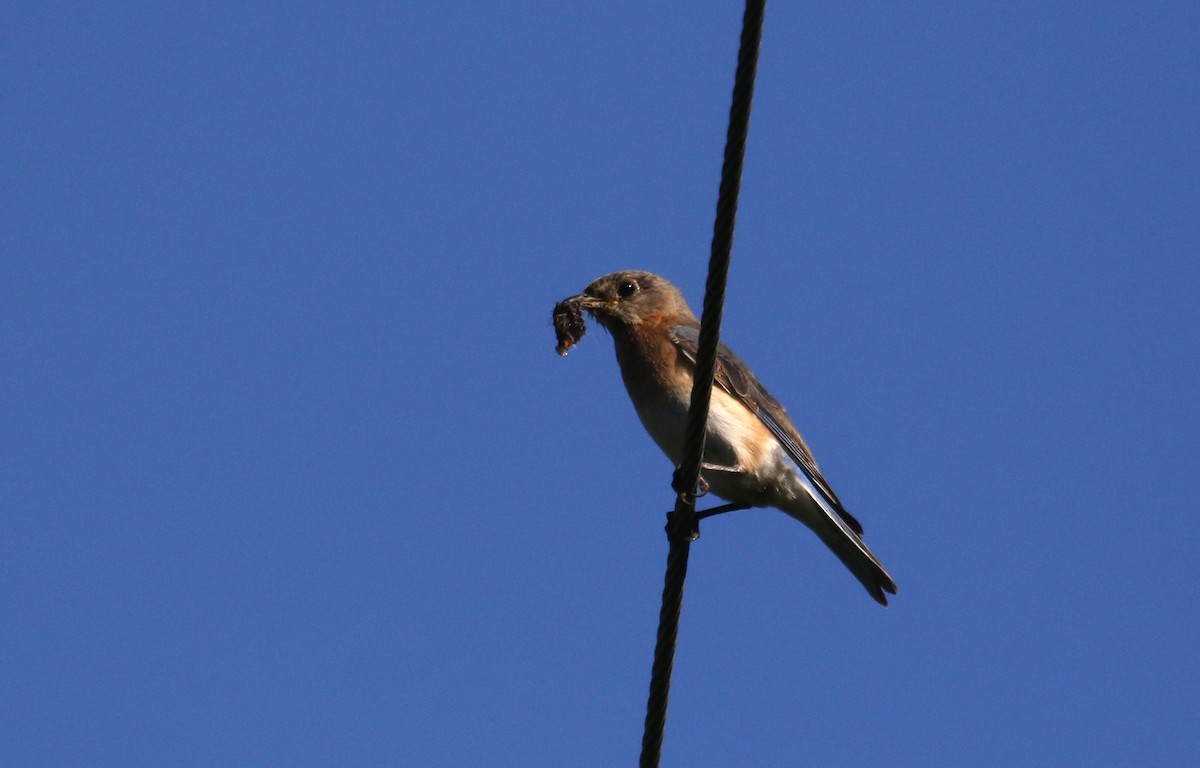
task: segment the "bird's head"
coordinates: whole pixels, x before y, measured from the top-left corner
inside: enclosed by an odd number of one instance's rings
[[[609,274],[594,280],[577,298],[581,307],[586,310],[604,327],[611,332],[631,329],[639,325],[670,319],[673,323],[695,318],[680,291],[666,279],[652,273],[640,271],[622,271]]]

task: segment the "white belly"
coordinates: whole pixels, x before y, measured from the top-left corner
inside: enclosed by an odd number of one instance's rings
[[[714,388],[706,430],[705,463],[741,471],[737,472],[705,470],[704,476],[714,494],[733,501],[758,504],[766,491],[760,471],[764,468],[764,463],[774,465],[778,460],[771,455],[779,452],[779,446],[762,423],[741,404],[719,388]],[[682,461],[687,419],[688,401],[685,396],[637,408],[640,419],[653,440],[676,466]]]

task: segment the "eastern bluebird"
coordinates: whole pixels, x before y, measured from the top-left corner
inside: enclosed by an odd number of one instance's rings
[[[845,509],[819,471],[811,453],[781,405],[768,393],[749,368],[723,344],[719,345],[714,386],[707,426],[703,476],[709,490],[737,505],[778,508],[811,528],[880,604],[887,605],[885,593],[897,594],[896,584],[860,538],[863,527]],[[571,300],[590,313],[611,334],[624,383],[640,419],[653,440],[677,466],[681,463],[699,334],[699,322],[678,289],[664,278],[647,272],[625,271],[602,276]]]

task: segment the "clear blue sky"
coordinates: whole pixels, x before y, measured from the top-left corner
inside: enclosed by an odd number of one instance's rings
[[[600,274],[627,267],[663,273],[700,305],[741,12],[740,3],[16,3],[0,9],[0,744],[8,766],[606,766],[634,764],[638,752],[665,556],[670,466],[642,431],[621,386],[610,342],[596,326],[566,360],[554,356],[550,307]],[[770,510],[713,519],[692,552],[663,766],[1175,766],[1200,764],[1200,595],[1194,551],[1200,538],[1200,6],[1195,3],[773,3],[769,6],[723,335],[789,410],[901,592],[880,609],[805,528]]]

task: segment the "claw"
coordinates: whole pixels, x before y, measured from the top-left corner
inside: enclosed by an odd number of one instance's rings
[[[697,540],[700,536],[698,524],[699,517],[692,513],[690,523],[681,533],[682,540],[690,542]],[[665,526],[665,531],[669,540],[673,541],[677,532],[674,517],[675,509],[667,512],[667,522]]]

